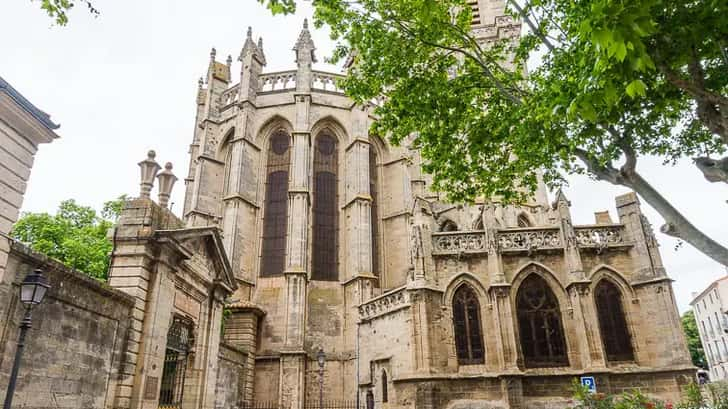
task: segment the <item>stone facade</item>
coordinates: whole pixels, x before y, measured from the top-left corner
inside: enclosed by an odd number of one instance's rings
[[[404,146],[393,146],[369,131],[376,103],[356,105],[335,86],[339,75],[314,70],[315,48],[305,24],[294,47],[296,70],[265,74],[266,60],[261,39],[254,42],[250,29],[239,56],[240,70],[234,83],[232,58],[219,63],[213,48],[206,78],[200,80],[183,218],[188,228],[211,225],[219,229],[237,287],[225,340],[247,354],[248,365],[240,399],[246,404],[267,401],[286,409],[315,404],[319,393],[317,350],[325,351],[324,400],[372,401],[375,407],[410,408],[565,407],[574,376],[595,375],[600,392],[616,392],[636,386],[655,396],[675,400],[693,372],[669,280],[662,263],[655,238],[634,194],[619,196],[616,203],[619,220],[614,223],[606,212],[598,212],[592,225],[572,225],[569,200],[560,192],[551,204],[542,184],[527,203],[515,206],[484,199],[472,205],[448,204],[430,186],[417,151]],[[473,4],[480,12],[475,32],[483,41],[520,32],[520,24],[502,14],[502,3],[481,1]],[[552,305],[548,311],[525,312],[519,290],[540,282],[539,294]],[[478,307],[466,310],[467,318],[460,317],[456,299],[465,287]],[[329,250],[335,254],[334,280],[328,279],[332,266],[319,263]],[[529,336],[523,316],[538,320]],[[334,212],[322,210],[321,203],[333,197]],[[619,328],[618,338],[608,330]]]

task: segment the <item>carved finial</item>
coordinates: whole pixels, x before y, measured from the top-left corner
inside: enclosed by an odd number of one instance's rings
[[[159,182],[159,191],[158,195],[159,201],[159,205],[164,208],[166,208],[170,197],[172,188],[177,179],[177,178],[172,172],[173,167],[171,162],[167,162],[165,165],[165,169],[157,175]]]
[[[146,159],[138,163],[141,171],[140,194],[140,198],[149,198],[151,189],[152,189],[155,176],[161,167],[159,165],[154,159],[156,155],[155,150],[149,150]]]
[[[198,80],[198,89],[202,89],[204,84],[204,81],[203,77],[200,77]]]
[[[252,38],[252,28],[250,25],[247,29],[247,38]]]
[[[213,46],[210,53],[210,57],[214,62],[216,55],[216,50]]]
[[[261,36],[260,38],[259,36],[257,45],[260,51],[262,51],[263,45],[263,40]]]
[[[297,41],[293,49],[296,53],[296,62],[300,64],[305,63],[317,62],[314,52],[316,49],[308,29],[308,23],[307,19],[304,19],[303,27],[300,33]]]
[[[552,206],[555,210],[559,205],[565,205],[570,208],[571,204],[570,202],[567,198],[562,189],[559,189],[556,194],[556,197],[552,205]]]
[[[232,63],[232,59],[231,55],[228,55],[226,62],[227,66],[230,67]]]

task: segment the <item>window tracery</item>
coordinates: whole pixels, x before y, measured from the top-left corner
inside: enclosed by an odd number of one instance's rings
[[[531,274],[522,283],[518,291],[516,303],[521,347],[526,367],[544,367],[565,366],[569,364],[565,339],[558,300],[544,279],[537,274]]]
[[[617,286],[608,279],[602,279],[595,288],[594,295],[602,340],[607,360],[610,361],[632,361],[634,357],[631,341],[631,337],[628,329],[623,307],[621,292]]]
[[[333,281],[338,280],[338,214],[337,169],[338,165],[337,156],[337,140],[327,132],[323,132],[316,136],[313,167],[314,171],[313,220],[313,263],[312,278],[316,280]]]
[[[264,205],[263,236],[262,241],[260,277],[269,277],[281,275],[285,267],[285,259],[288,201],[288,180],[290,161],[290,136],[282,130],[273,134],[270,139],[266,172],[266,191]]]
[[[469,285],[465,284],[459,287],[454,294],[452,304],[454,329],[456,352],[459,364],[482,364],[484,361],[484,350],[481,330],[480,313],[480,308],[476,293]]]

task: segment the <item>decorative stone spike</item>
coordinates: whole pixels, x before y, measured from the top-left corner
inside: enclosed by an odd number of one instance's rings
[[[141,170],[140,198],[150,198],[150,193],[153,186],[155,176],[161,167],[154,159],[156,155],[155,150],[149,150],[146,159],[138,163]]]
[[[204,84],[204,80],[203,77],[200,77],[198,81],[198,89],[202,89]]]
[[[247,30],[247,38],[252,38],[252,28],[250,25]]]
[[[229,69],[229,67],[230,67],[232,63],[232,59],[231,55],[228,55],[226,62],[226,63]]]
[[[173,185],[178,179],[172,172],[172,167],[173,167],[171,162],[167,162],[165,165],[165,169],[157,175],[159,182],[159,194],[158,192],[159,205],[164,208],[167,208]]]
[[[214,47],[211,49],[210,56],[211,60],[213,60],[214,62],[216,55],[216,49]]]

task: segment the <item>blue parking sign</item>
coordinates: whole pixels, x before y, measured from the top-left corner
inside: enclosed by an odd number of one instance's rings
[[[596,393],[596,385],[595,378],[592,376],[582,376],[580,379],[581,385],[586,387],[590,393]]]

